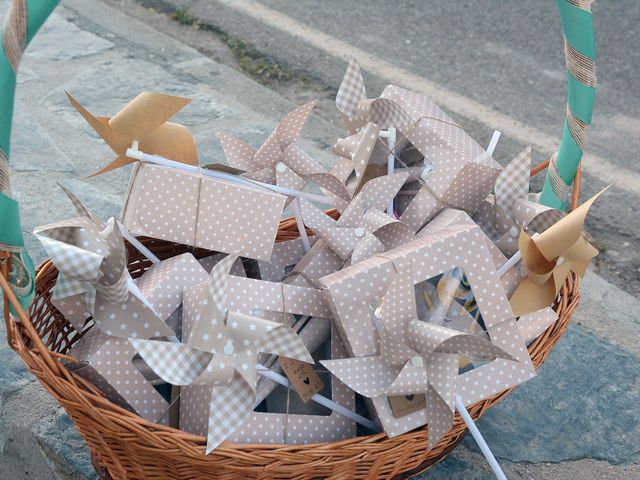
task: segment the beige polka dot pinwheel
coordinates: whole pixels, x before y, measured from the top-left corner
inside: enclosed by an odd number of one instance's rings
[[[585,238],[583,232],[584,223],[590,207],[601,194],[609,188],[608,186],[539,235],[533,237],[523,229],[520,233],[519,240],[519,248],[522,256],[522,260],[527,270],[527,277],[520,284],[510,298],[510,304],[516,316],[524,315],[552,305],[568,275],[572,271],[580,277],[584,276],[592,258],[599,253]]]
[[[144,300],[130,294],[130,286],[133,282],[127,269],[127,255],[123,238],[115,219],[111,218],[105,223],[82,204],[67,188],[61,187],[73,203],[78,213],[78,217],[38,227],[33,231],[60,272],[52,296],[52,303],[61,310],[76,329],[81,332],[87,318],[93,317],[97,327],[110,335],[125,338],[132,336],[148,337],[155,336],[171,336],[175,333],[146,305]]]
[[[496,179],[493,196],[489,200],[484,202],[474,216],[475,220],[481,224],[486,232],[505,255],[512,256],[518,249],[518,238],[521,229],[525,229],[531,233],[539,233],[545,230],[564,216],[563,212],[532,201],[529,195],[531,162],[531,147],[529,146],[517,155],[504,169]]]
[[[198,157],[194,137],[185,126],[167,121],[188,104],[192,100],[184,98],[152,92],[142,92],[111,118],[94,116],[69,94],[67,95],[72,105],[90,125],[105,141],[117,155],[116,159],[93,175],[99,175],[136,161],[126,156],[127,149],[137,140],[139,150],[172,160],[192,165],[198,165]]]
[[[243,141],[223,132],[217,133],[229,165],[242,171],[242,176],[249,179],[299,191],[303,189],[308,183],[314,183],[344,201],[348,201],[350,197],[343,183],[327,171],[323,166],[300,149],[295,143],[301,132],[315,104],[315,100],[305,104],[288,113],[278,124],[270,135],[259,149],[255,149]]]
[[[403,271],[394,277],[380,302],[378,331],[380,339],[380,355],[334,360],[325,360],[321,362],[331,373],[358,393],[367,397],[426,395],[426,417],[429,429],[428,447],[432,448],[450,429],[454,418],[456,389],[460,355],[479,360],[493,360],[497,358],[514,359],[511,355],[484,338],[468,334],[419,320],[417,316],[413,279],[410,271]]]
[[[301,202],[302,215],[305,223],[343,260],[351,259],[351,263],[357,263],[371,256],[410,241],[415,237],[412,230],[405,224],[388,215],[383,211],[389,201],[394,198],[408,177],[407,171],[376,178],[366,183],[360,193],[350,202],[337,221],[333,219],[309,202],[305,201]]]
[[[291,328],[278,323],[225,309],[227,283],[230,269],[236,257],[229,256],[219,262],[212,271],[208,286],[208,297],[203,303],[186,343],[176,343],[152,340],[140,340],[130,339],[131,343],[151,369],[161,378],[171,384],[180,386],[193,385],[211,385],[212,391],[209,412],[206,453],[210,453],[237,429],[243,426],[254,406],[257,378],[257,353],[279,355],[309,363],[314,363],[304,344]]]

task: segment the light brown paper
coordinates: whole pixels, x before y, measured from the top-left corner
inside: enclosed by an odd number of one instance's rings
[[[315,371],[313,365],[284,357],[281,356],[279,360],[280,366],[290,381],[294,389],[304,403],[307,403],[311,397],[322,390],[324,386],[323,382]]]
[[[198,165],[198,157],[194,137],[186,127],[167,121],[191,101],[190,99],[150,92],[143,92],[112,117],[95,117],[69,94],[67,96],[74,107],[111,148],[117,154],[117,158],[108,165],[93,175],[98,175],[136,161],[125,156],[127,148],[131,147],[133,141],[138,141],[140,149],[145,152],[191,165]]]

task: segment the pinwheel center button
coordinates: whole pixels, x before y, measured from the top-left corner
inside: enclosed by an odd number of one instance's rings
[[[411,364],[416,367],[422,367],[424,366],[424,362],[422,357],[420,356],[415,356],[411,358]]]
[[[365,230],[363,227],[359,227],[355,229],[354,233],[355,237],[360,238],[362,238],[365,234]]]
[[[287,169],[287,165],[282,162],[278,162],[276,166],[276,168],[277,172],[282,173],[284,173]]]
[[[223,349],[224,354],[228,356],[229,356],[233,355],[234,351],[234,347],[233,346],[232,341],[228,341],[225,345]]]
[[[509,230],[509,235],[514,238],[515,238],[518,236],[519,232],[518,228],[514,226]]]

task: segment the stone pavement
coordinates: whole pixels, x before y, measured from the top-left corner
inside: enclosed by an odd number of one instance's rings
[[[11,164],[14,190],[21,203],[23,223],[29,248],[38,262],[44,253],[29,232],[37,225],[69,216],[70,206],[55,182],[66,184],[102,217],[117,215],[127,183],[127,168],[92,180],[85,177],[112,158],[112,153],[68,104],[63,91],[69,91],[91,111],[101,115],[112,114],[142,90],[149,89],[190,97],[194,101],[177,118],[194,130],[203,161],[220,160],[222,154],[213,134],[221,128],[257,144],[292,106],[289,101],[227,67],[100,2],[64,0],[27,51],[19,77]],[[640,446],[640,348],[638,342],[640,302],[591,273],[582,284],[583,299],[572,326],[534,380],[522,386],[480,420],[479,425],[510,479],[640,478],[639,456]],[[84,443],[67,416],[22,365],[0,335],[0,478],[25,479],[95,479]],[[485,479],[493,478],[472,439],[468,438],[449,458],[419,478],[427,479]],[[316,116],[305,131],[307,151],[328,162],[327,146],[341,131]],[[0,12],[6,12],[8,0],[0,0]]]

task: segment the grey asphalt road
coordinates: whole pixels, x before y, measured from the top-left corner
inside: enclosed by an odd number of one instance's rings
[[[170,0],[161,2],[189,12],[200,20],[248,41],[263,54],[328,88],[338,88],[350,51],[334,46],[334,40],[365,52],[375,62],[391,64],[391,70],[364,69],[369,96],[377,95],[397,70],[407,71],[454,95],[464,95],[463,109],[450,108],[445,97],[443,106],[481,143],[487,143],[494,128],[507,130],[517,123],[518,137],[503,135],[496,154],[497,159],[504,163],[514,156],[528,143],[529,127],[534,145],[534,164],[549,157],[560,135],[565,108],[566,82],[559,17],[553,1],[484,0],[444,1],[427,0],[386,1],[296,0]],[[610,183],[615,187],[593,207],[588,222],[588,230],[602,253],[597,262],[598,273],[632,294],[640,294],[640,220],[637,214],[640,200],[640,173],[638,148],[640,144],[640,100],[637,75],[640,65],[640,54],[635,46],[640,42],[640,1],[618,0],[614,2],[597,2],[593,8],[597,39],[599,84],[594,122],[585,160],[583,200]],[[329,36],[315,45],[304,36],[313,29]],[[420,90],[421,85],[406,77],[405,87]],[[484,115],[477,106],[490,108],[494,114]],[[535,141],[541,134],[546,140],[543,145]]]

